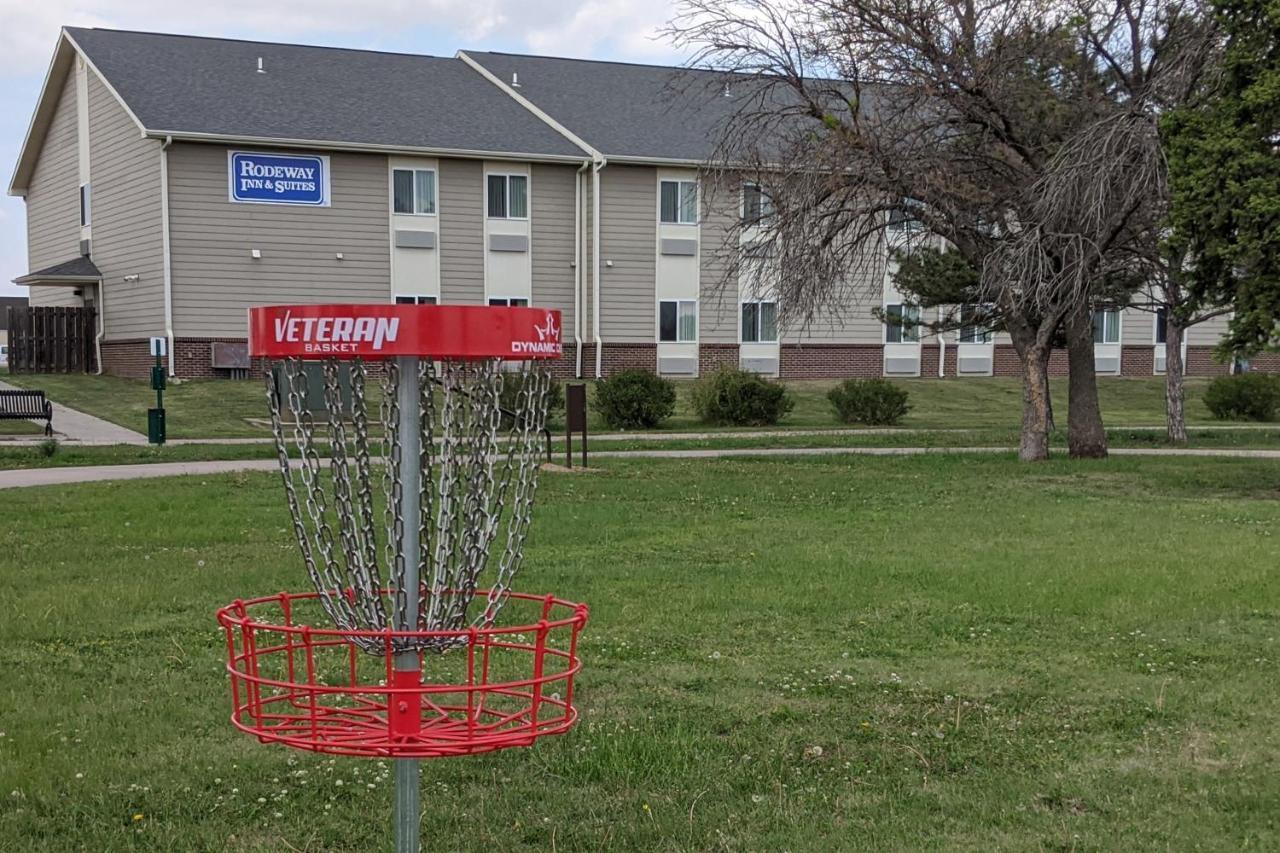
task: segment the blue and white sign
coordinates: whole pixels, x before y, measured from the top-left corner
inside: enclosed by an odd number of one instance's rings
[[[231,202],[317,206],[329,206],[329,157],[320,155],[316,156],[287,155],[229,150],[229,194]]]

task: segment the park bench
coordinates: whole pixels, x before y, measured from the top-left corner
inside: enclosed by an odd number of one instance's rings
[[[45,435],[52,435],[51,423],[53,412],[52,404],[47,400],[43,391],[37,390],[8,390],[0,389],[0,420],[45,420]]]

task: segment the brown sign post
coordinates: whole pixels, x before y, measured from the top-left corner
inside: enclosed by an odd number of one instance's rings
[[[582,466],[587,468],[587,397],[585,384],[567,384],[566,389],[566,466],[572,468],[573,435],[575,431],[581,433],[582,459]]]

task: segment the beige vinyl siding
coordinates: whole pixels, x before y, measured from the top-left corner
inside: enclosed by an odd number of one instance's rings
[[[807,322],[801,317],[792,318],[780,334],[783,343],[840,343],[879,344],[884,341],[884,325],[872,312],[883,305],[885,281],[884,249],[878,245],[868,246],[862,260],[858,263],[847,281],[838,286],[832,300],[834,304],[818,312]]]
[[[263,304],[342,302],[385,302],[390,299],[388,169],[384,155],[330,153],[331,207],[231,203],[228,198],[228,150],[227,146],[178,143],[169,150],[170,220],[175,334],[180,337],[246,336],[246,308]],[[261,259],[250,258],[252,249],[260,249]]]
[[[79,186],[75,76],[73,71],[67,75],[54,116],[29,184],[26,202],[29,271],[34,271],[79,257]],[[72,287],[32,287],[29,292],[31,305],[80,305],[81,301]]]
[[[88,76],[90,138],[89,145],[92,192],[92,257],[103,274],[103,309],[107,339],[128,339],[164,334],[163,259],[159,141],[141,138],[137,126],[92,70]],[[137,276],[137,281],[125,282],[125,276]]]
[[[1225,314],[1192,326],[1187,332],[1188,345],[1203,346],[1216,346],[1225,334],[1229,325],[1230,315]]]
[[[736,182],[722,187],[710,187],[703,178],[699,257],[700,269],[699,342],[737,344],[739,315],[738,304],[739,286],[737,280],[728,281],[730,258],[725,252],[739,251],[736,224],[739,213],[738,197],[740,185]]]
[[[1121,316],[1121,344],[1126,345],[1153,345],[1155,340],[1154,335],[1155,327],[1154,312],[1130,307],[1123,309]]]
[[[573,258],[575,241],[574,218],[575,190],[575,167],[534,164],[532,168],[531,191],[532,304],[562,310],[562,328],[570,339],[574,323],[574,275]]]
[[[469,160],[441,160],[439,177],[441,300],[442,304],[484,304],[485,298],[483,234],[484,230],[484,191],[483,162]]]
[[[657,238],[657,177],[653,167],[607,166],[601,173],[601,257],[604,264],[612,261],[613,266],[601,269],[601,333],[605,343],[653,343],[656,339],[656,318],[655,289]]]

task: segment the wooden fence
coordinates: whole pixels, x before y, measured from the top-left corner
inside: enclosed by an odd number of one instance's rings
[[[8,307],[9,351],[9,370],[14,373],[34,373],[57,372],[63,373],[92,372],[97,368],[95,346],[95,312],[93,308],[77,307]]]

